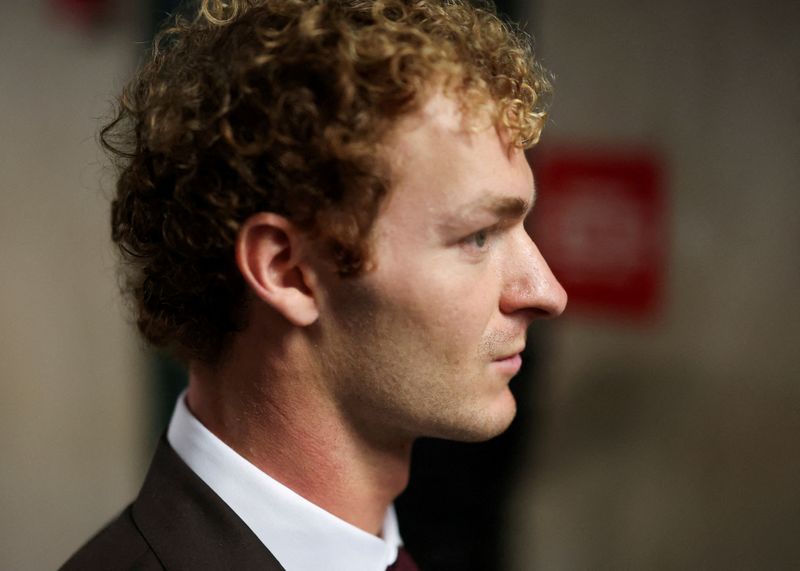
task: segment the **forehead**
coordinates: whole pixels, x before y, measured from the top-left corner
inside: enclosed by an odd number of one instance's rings
[[[485,109],[476,116],[464,117],[458,100],[438,92],[428,100],[417,113],[401,119],[384,144],[391,170],[392,186],[386,214],[391,215],[394,210],[405,209],[410,217],[443,216],[468,211],[475,205],[485,204],[493,199],[519,199],[530,202],[533,189],[533,178],[523,151],[512,146],[502,131],[496,128],[489,110]]]

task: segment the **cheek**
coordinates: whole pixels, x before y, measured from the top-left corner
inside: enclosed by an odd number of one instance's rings
[[[449,275],[438,276],[434,273],[428,275],[423,283],[419,283],[412,287],[400,287],[392,292],[391,301],[394,326],[398,326],[398,321],[406,323],[408,331],[416,335],[422,343],[446,357],[448,361],[461,361],[465,353],[473,356],[487,333],[487,328],[497,307],[486,288],[477,287],[473,280],[462,282]]]

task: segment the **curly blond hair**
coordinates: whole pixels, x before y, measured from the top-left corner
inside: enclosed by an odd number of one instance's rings
[[[489,3],[477,8],[465,0],[204,0],[195,19],[174,18],[157,36],[149,56],[120,98],[116,116],[101,132],[102,143],[118,161],[119,177],[112,207],[112,237],[121,251],[139,328],[150,343],[170,349],[181,358],[215,362],[231,334],[244,327],[245,286],[234,262],[233,248],[239,227],[252,213],[267,211],[282,214],[328,249],[342,276],[358,275],[369,263],[369,233],[390,185],[388,170],[376,150],[397,119],[421,107],[435,77],[457,96],[467,114],[488,103],[495,121],[507,128],[515,145],[526,148],[537,141],[544,117],[543,101],[551,85],[533,57],[527,36],[500,21]]]

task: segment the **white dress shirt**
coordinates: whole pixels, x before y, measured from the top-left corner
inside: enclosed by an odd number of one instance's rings
[[[203,426],[185,405],[185,391],[178,399],[167,433],[167,440],[181,458],[247,525],[287,571],[383,571],[396,560],[398,549],[402,542],[393,505],[387,510],[380,538],[350,524],[319,507],[275,480],[242,457]]]

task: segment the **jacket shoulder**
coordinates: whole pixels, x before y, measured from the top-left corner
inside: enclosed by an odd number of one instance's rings
[[[103,570],[138,571],[149,571],[162,570],[163,567],[138,529],[133,520],[130,505],[114,520],[101,530],[84,545],[61,567],[59,571],[99,571]]]

